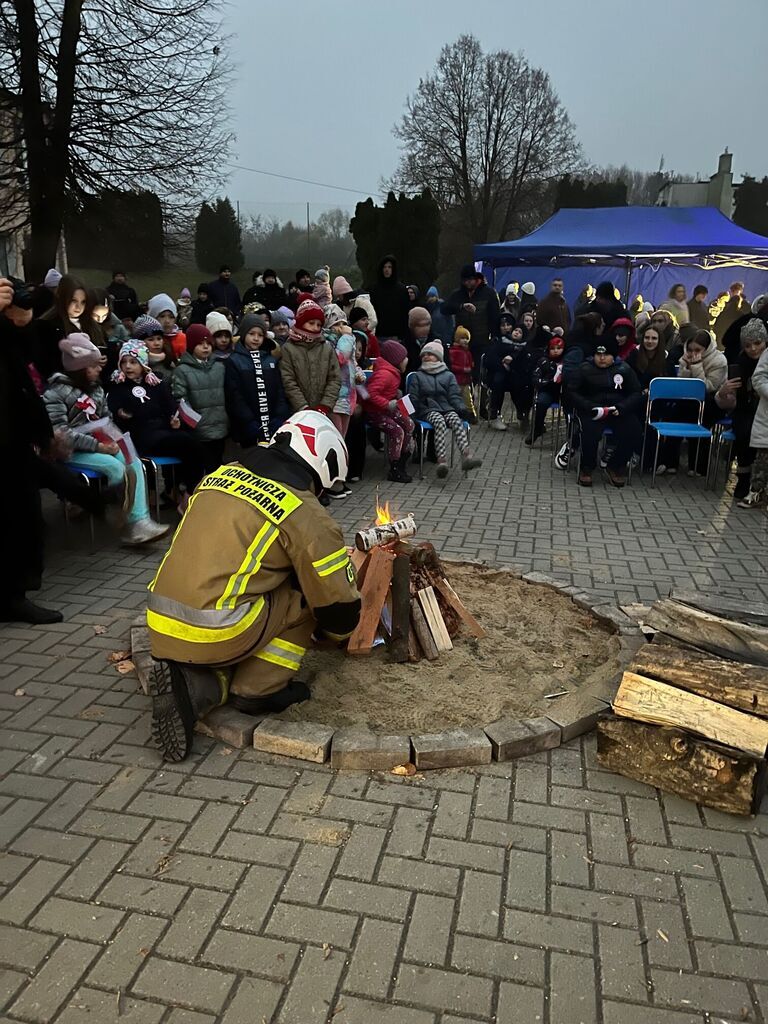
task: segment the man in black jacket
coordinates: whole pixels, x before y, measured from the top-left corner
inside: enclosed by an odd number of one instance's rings
[[[236,319],[239,316],[242,304],[238,287],[231,281],[232,271],[228,265],[223,265],[220,269],[218,279],[208,284],[208,297],[213,304],[214,308],[227,307]]]
[[[112,312],[121,320],[129,317],[134,318],[139,314],[139,306],[136,291],[127,284],[125,271],[115,269],[112,276],[112,280],[106,288],[107,293],[112,297]]]
[[[578,483],[583,486],[592,486],[592,475],[597,463],[597,449],[604,430],[610,429],[612,436],[611,452],[607,466],[608,479],[613,486],[623,487],[626,481],[625,474],[627,464],[632,455],[639,447],[641,433],[640,416],[643,400],[641,387],[632,369],[622,361],[617,362],[618,346],[616,340],[610,337],[599,337],[593,359],[583,362],[574,376],[570,389],[572,401],[581,425],[581,464]]]
[[[470,332],[471,338],[470,347],[474,360],[473,377],[477,382],[480,378],[480,362],[490,343],[490,339],[498,336],[500,332],[500,309],[498,297],[494,289],[486,284],[483,275],[477,272],[473,264],[466,264],[460,270],[461,286],[450,295],[442,304],[442,312],[448,315],[454,315],[456,327],[463,326]]]

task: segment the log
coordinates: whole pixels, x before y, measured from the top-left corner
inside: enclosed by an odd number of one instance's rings
[[[715,654],[730,658],[768,666],[768,628],[741,623],[702,611],[670,599],[659,599],[652,607],[647,620],[650,626],[672,637]]]
[[[597,723],[597,760],[599,765],[620,774],[723,812],[745,816],[757,814],[766,788],[766,762],[740,751],[708,742],[676,729],[655,726],[610,716],[602,716]]]
[[[375,547],[392,543],[415,534],[417,529],[414,517],[410,514],[404,518],[390,523],[374,526],[358,532],[355,537],[355,543],[357,548],[362,551],[368,551]]]
[[[768,718],[768,667],[733,662],[689,649],[684,651],[677,647],[646,644],[638,651],[629,667],[630,671],[662,681],[744,712]]]
[[[617,715],[654,724],[686,729],[721,744],[739,749],[758,757],[764,757],[768,746],[768,723],[710,700],[630,671],[625,671],[613,704],[613,710]]]
[[[453,645],[437,602],[434,590],[431,586],[418,591],[417,595],[429,629],[434,639],[438,652],[446,652],[453,649]]]
[[[768,627],[768,603],[751,601],[747,602],[719,596],[680,589],[673,589],[670,594],[670,599],[713,614],[747,624],[763,626]]]
[[[423,656],[423,652],[413,627],[413,623],[409,620],[408,641],[408,662],[414,664],[420,662]]]
[[[394,556],[382,548],[376,548],[372,553],[361,592],[362,607],[359,622],[348,643],[348,653],[353,655],[370,654],[391,581]]]
[[[397,554],[394,559],[391,590],[392,608],[392,629],[389,656],[391,661],[397,663],[403,663],[407,661],[409,656],[409,647],[408,643],[410,624],[410,559],[408,554]]]
[[[438,657],[438,651],[433,637],[427,625],[426,619],[419,603],[417,599],[411,599],[411,619],[414,631],[425,657],[429,660],[436,660]]]
[[[439,578],[435,580],[434,585],[446,602],[457,614],[474,636],[480,638],[486,637],[487,633],[466,608],[446,578]]]

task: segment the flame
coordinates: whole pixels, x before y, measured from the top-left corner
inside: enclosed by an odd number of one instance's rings
[[[385,502],[383,507],[380,505],[377,497],[376,504],[376,514],[375,525],[380,526],[391,523],[393,520],[390,510],[389,501]]]

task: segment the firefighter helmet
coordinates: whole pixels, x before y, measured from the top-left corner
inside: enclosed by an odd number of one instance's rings
[[[286,442],[277,440],[283,435],[289,435],[289,448],[313,471],[323,489],[331,488],[335,484],[346,479],[349,459],[347,450],[343,437],[328,417],[319,411],[307,409],[291,415],[279,428],[271,439],[270,445]]]

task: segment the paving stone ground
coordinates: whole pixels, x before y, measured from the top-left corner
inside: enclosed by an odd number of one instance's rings
[[[349,772],[224,748],[201,736],[188,763],[165,767],[148,743],[148,706],[132,675],[119,676],[105,658],[124,646],[160,553],[121,550],[102,527],[93,550],[83,521],[65,531],[59,509],[52,503],[49,569],[41,597],[65,610],[65,622],[42,630],[9,625],[0,629],[0,838],[0,1022],[166,1024],[458,1024],[471,1021],[501,1024],[677,1024],[768,1021],[768,814],[744,820],[708,811],[598,769],[591,737],[516,763],[431,773],[414,780]],[[765,516],[734,511],[730,495],[704,491],[702,481],[662,479],[654,491],[643,480],[619,493],[598,480],[592,492],[552,468],[550,451],[523,449],[518,433],[474,432],[486,464],[469,482],[456,473],[448,479],[380,488],[401,512],[412,511],[443,554],[541,570],[615,601],[649,600],[681,584],[750,600],[768,598]],[[370,520],[381,457],[373,457],[368,480],[334,510],[349,531]]]

